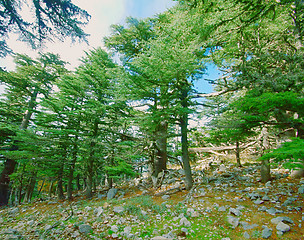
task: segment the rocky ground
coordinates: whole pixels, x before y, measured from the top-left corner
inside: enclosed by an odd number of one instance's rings
[[[232,164],[227,165],[219,164],[211,171],[203,171],[199,169],[194,171],[195,186],[190,192],[183,189],[183,171],[170,169],[165,175],[162,187],[156,190],[147,187],[143,178],[129,182],[108,191],[101,191],[90,201],[77,196],[72,202],[51,199],[41,202],[26,204],[16,207],[0,209],[0,239],[142,239],[232,239],[304,239],[304,214],[303,210],[304,188],[304,178],[290,178],[288,170],[272,169],[273,180],[264,184],[260,182],[259,169],[258,164],[250,164],[239,169]]]

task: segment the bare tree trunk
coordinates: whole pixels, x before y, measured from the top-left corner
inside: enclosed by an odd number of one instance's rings
[[[70,200],[72,199],[73,183],[74,174],[75,166],[77,158],[77,143],[74,143],[74,146],[72,160],[70,164],[69,174],[68,178],[67,191],[67,196],[68,200]]]
[[[193,185],[193,182],[191,170],[189,157],[188,146],[188,135],[187,137],[188,131],[188,113],[184,110],[180,117],[181,137],[182,153],[182,158],[185,174],[185,185],[187,190],[191,189]],[[186,89],[182,89],[181,96],[181,102],[183,109],[188,109],[188,104],[187,100],[188,92],[187,87]]]
[[[57,198],[60,200],[62,200],[66,197],[64,197],[63,186],[63,174],[64,164],[61,164],[58,172],[57,179]]]
[[[237,165],[238,167],[242,167],[240,157],[240,152],[239,141],[236,141],[236,151],[235,149],[236,157]]]
[[[37,176],[37,171],[35,172],[33,172],[33,176],[31,176],[30,180],[27,187],[24,199],[23,201],[26,203],[29,203],[30,202],[35,188]]]
[[[271,180],[270,168],[269,161],[270,160],[262,160],[261,167],[261,180],[264,184],[265,183]],[[261,149],[261,156],[262,156],[265,150],[268,149],[269,149],[269,141],[268,132],[266,127],[263,127],[261,133],[261,140],[262,144]]]

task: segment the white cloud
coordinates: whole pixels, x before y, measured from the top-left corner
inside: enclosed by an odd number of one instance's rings
[[[144,17],[152,16],[165,10],[169,7],[173,5],[173,1],[169,0],[89,0],[73,0],[73,3],[81,8],[86,10],[92,17],[88,25],[85,27],[85,31],[90,34],[89,41],[89,46],[85,43],[74,43],[73,45],[69,39],[64,42],[47,43],[42,52],[49,52],[58,53],[64,61],[68,61],[71,64],[69,68],[73,68],[79,65],[79,58],[84,57],[84,52],[95,47],[102,46],[102,42],[104,37],[110,34],[110,25],[119,23],[122,24],[127,16]],[[9,46],[17,53],[22,53],[27,54],[32,57],[37,57],[37,51],[33,51],[29,46],[17,40],[17,36],[12,35],[8,41]],[[9,70],[13,70],[14,66],[11,55],[2,60],[0,57],[0,66],[5,66]]]

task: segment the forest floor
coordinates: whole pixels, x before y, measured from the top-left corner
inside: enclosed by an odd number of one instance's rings
[[[137,179],[116,187],[118,190],[113,199],[108,200],[106,192],[101,190],[94,198],[88,200],[80,196],[76,196],[73,201],[58,201],[54,199],[39,201],[14,207],[0,209],[0,239],[141,239],[247,239],[304,239],[304,196],[303,192],[304,184],[304,178],[294,179],[288,177],[288,170],[272,169],[273,180],[265,184],[259,181],[259,170],[257,164],[253,163],[237,169],[233,164],[219,166],[213,171],[204,172],[198,169],[193,171],[194,181],[194,187],[190,192],[183,189],[183,171],[170,169],[164,178],[162,187],[158,189],[147,188],[143,179]]]

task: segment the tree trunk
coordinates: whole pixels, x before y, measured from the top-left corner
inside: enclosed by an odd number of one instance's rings
[[[58,172],[57,181],[57,196],[58,200],[62,200],[64,199],[63,184],[63,174],[64,164],[61,164]]]
[[[0,206],[3,206],[8,204],[9,196],[9,188],[10,178],[9,176],[14,172],[17,162],[14,160],[13,160],[6,158],[5,165],[4,163],[4,168],[1,174],[0,181]]]
[[[26,190],[25,196],[23,201],[26,203],[32,202],[31,201],[31,199],[35,188],[37,176],[37,172],[34,172],[32,177],[31,177]]]
[[[182,154],[182,158],[185,174],[185,186],[187,190],[191,189],[193,185],[193,182],[191,170],[189,157],[188,146],[188,140],[187,136],[188,132],[188,114],[186,110],[188,110],[188,104],[187,100],[188,92],[187,88],[183,89],[182,90],[181,99],[181,103],[184,111],[181,114],[180,118],[181,136]]]
[[[261,180],[264,184],[265,183],[271,180],[270,168],[269,161],[270,160],[263,160],[261,164]],[[268,149],[269,149],[269,143],[268,132],[266,127],[263,127],[261,133],[261,153],[260,152],[261,156],[262,156],[265,150]]]
[[[242,167],[240,157],[240,152],[239,141],[236,141],[236,151],[235,149],[236,157],[237,165],[238,167]]]
[[[154,158],[154,170],[152,175],[155,177],[158,177],[158,174],[164,170],[166,170],[168,156],[167,158],[167,133],[168,123],[165,121],[164,121],[160,123],[158,128],[156,132],[155,131],[155,136],[156,154]]]
[[[82,190],[81,189],[80,180],[80,174],[77,174],[76,179],[76,186],[78,191]]]
[[[77,158],[77,145],[75,142],[74,145],[72,160],[70,164],[69,174],[68,178],[67,189],[67,196],[68,200],[70,200],[72,199],[73,183],[74,174],[75,166]]]

